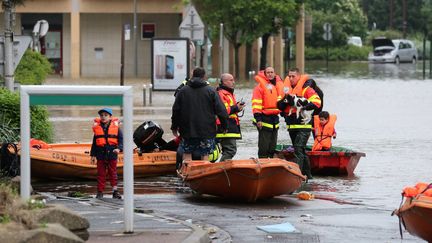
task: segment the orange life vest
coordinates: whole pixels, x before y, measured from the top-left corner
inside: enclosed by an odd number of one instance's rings
[[[256,92],[254,89],[254,94],[252,98],[252,103],[253,113],[259,112],[268,115],[277,115],[281,112],[277,107],[277,102],[282,99],[283,91],[283,85],[282,81],[279,76],[276,76],[276,82],[274,86],[265,76],[263,71],[260,71],[258,75],[255,76],[255,79],[261,89],[264,93],[262,98],[258,98],[254,97]]]
[[[101,123],[101,119],[99,118],[95,118],[94,121],[93,129],[94,135],[96,139],[96,145],[100,147],[103,147],[108,144],[109,145],[114,146],[118,145],[118,139],[119,123],[118,118],[114,117],[112,117],[108,129],[106,138]]]
[[[304,97],[304,94],[306,90],[303,87],[306,81],[310,79],[308,75],[306,74],[304,74],[300,76],[300,78],[295,87],[292,87],[291,82],[288,76],[284,79],[283,84],[284,87],[283,88],[284,94],[290,94],[295,95],[300,97]],[[291,111],[294,112],[296,111],[295,107],[287,106],[284,111],[287,115],[288,114],[291,108],[295,108]]]
[[[38,149],[49,149],[51,146],[45,142],[44,141],[32,138],[30,140],[30,147]]]
[[[288,77],[288,76],[285,78],[283,83],[284,85],[284,93],[287,94],[287,93],[292,94],[299,96],[302,96],[303,86],[306,81],[310,79],[308,75],[306,74],[304,74],[300,76],[300,78],[295,87],[292,87],[291,82]]]
[[[418,182],[415,187],[405,187],[402,192],[403,196],[411,198],[415,197],[420,194],[425,196],[432,197],[432,185],[427,183],[422,182]]]
[[[332,145],[331,140],[335,132],[335,123],[337,119],[336,115],[330,115],[327,124],[324,125],[324,127],[321,126],[319,116],[315,114],[314,119],[314,126],[315,137],[314,144],[312,148],[312,151],[319,151],[325,149],[330,149]]]

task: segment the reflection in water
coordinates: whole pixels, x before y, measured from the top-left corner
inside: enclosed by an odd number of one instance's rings
[[[312,73],[316,77],[335,76],[347,78],[362,79],[373,79],[378,80],[397,79],[408,80],[423,79],[422,69],[423,65],[422,61],[416,64],[408,63],[397,64],[389,63],[369,63],[365,61],[349,62],[329,62],[329,72],[327,73],[325,61],[308,61],[305,69],[307,73]],[[426,78],[429,78],[429,70],[426,70]],[[429,68],[429,62],[427,61],[425,66]]]
[[[161,177],[138,178],[134,180],[134,193],[138,194],[181,193],[190,192],[191,190],[183,185],[181,179],[174,176],[159,176]],[[48,182],[38,181],[32,183],[34,189],[38,191],[49,192],[62,195],[71,192],[79,192],[92,195],[96,193],[97,188],[97,184],[96,180],[92,181],[75,181],[72,185],[69,181],[68,183],[62,182],[54,182],[52,181]],[[108,181],[104,194],[111,194],[111,188]],[[123,192],[123,181],[119,179],[118,186],[120,191]]]
[[[346,201],[388,208],[396,208],[400,200],[400,193],[403,187],[421,181],[430,182],[432,150],[432,131],[427,125],[432,123],[432,115],[429,111],[432,104],[432,100],[428,99],[432,86],[431,80],[421,80],[421,65],[405,64],[398,65],[390,64],[370,64],[366,62],[342,63],[330,63],[330,75],[325,74],[325,63],[307,62],[307,70],[325,93],[325,110],[338,115],[336,127],[339,136],[334,142],[334,146],[343,146],[366,153],[366,157],[361,159],[356,170],[354,178],[338,177],[316,177],[302,189],[311,191],[322,196],[337,198]],[[92,134],[91,126],[98,107],[50,107],[50,113],[55,129],[55,142],[90,142]],[[155,92],[153,107],[136,107],[134,111],[134,128],[146,120],[153,120],[161,125],[165,131],[164,138],[168,140],[172,137],[170,130],[171,107],[173,100],[172,92]],[[252,123],[251,101],[252,85],[245,85],[235,91],[237,98],[246,101],[245,116],[241,118],[242,140],[238,141],[238,152],[235,159],[243,159],[257,156],[257,132]],[[156,177],[136,181],[135,189],[136,193],[164,192],[171,193],[187,190],[176,177]],[[95,182],[64,186],[60,183],[46,185],[43,190],[52,190],[66,191],[81,186],[90,193],[94,193]],[[289,144],[290,140],[283,121],[278,136],[279,143]],[[74,119],[73,122],[64,122],[69,118]],[[114,113],[120,114],[118,108]]]

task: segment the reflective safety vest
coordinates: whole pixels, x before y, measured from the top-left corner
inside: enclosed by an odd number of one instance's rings
[[[255,80],[257,81],[258,85],[254,88],[252,98],[252,113],[260,113],[268,116],[275,115],[279,115],[280,111],[277,107],[277,102],[282,99],[283,93],[283,83],[279,76],[276,76],[276,82],[274,86],[265,76],[263,71],[260,71],[258,75],[255,76]],[[264,127],[272,129],[279,127],[279,124],[274,124],[266,122],[264,118],[262,122],[263,126]],[[252,123],[256,124],[256,120],[254,118]]]
[[[313,148],[312,146],[312,151],[319,151],[324,149],[328,150],[330,149],[332,145],[331,140],[333,136],[335,133],[335,123],[337,119],[337,115],[330,115],[329,118],[328,122],[324,126],[321,126],[319,116],[315,114],[314,119],[314,126],[315,138]]]
[[[237,106],[237,104],[235,96],[230,92],[222,88],[219,88],[218,91],[219,96],[226,109],[228,114],[229,114],[228,125],[228,132],[224,133],[218,129],[218,134],[217,132],[216,138],[241,138],[241,136],[239,124],[239,118],[236,111],[233,111],[234,106]],[[220,123],[220,122],[218,118],[216,122],[219,127]]]
[[[99,118],[95,118],[94,121],[93,130],[96,141],[96,145],[100,147],[104,147],[105,145],[116,146],[118,145],[118,140],[119,122],[118,118],[114,117],[112,117],[111,121],[110,121],[108,129],[107,134],[104,133],[104,130],[101,123],[101,119]]]

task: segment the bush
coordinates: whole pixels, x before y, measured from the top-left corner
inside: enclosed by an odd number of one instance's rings
[[[351,45],[346,46],[337,48],[333,48],[329,47],[329,61],[344,61],[363,60],[367,60],[368,54],[371,50],[371,47],[366,46],[362,47],[353,46]],[[325,60],[327,55],[326,48],[319,48],[307,47],[305,50],[305,60]]]
[[[40,85],[45,80],[48,75],[52,73],[52,66],[46,57],[39,53],[28,49],[23,56],[15,72],[15,77],[16,81],[23,85]]]
[[[0,142],[17,142],[19,139],[20,117],[20,100],[19,93],[14,93],[4,88],[0,88],[0,118],[2,122],[0,133]],[[30,106],[31,118],[31,137],[39,139],[48,142],[52,142],[53,133],[53,129],[51,124],[48,120],[48,112],[45,106]]]

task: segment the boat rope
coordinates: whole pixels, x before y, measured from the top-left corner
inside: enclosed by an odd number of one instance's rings
[[[402,240],[403,238],[402,223],[406,229],[401,213],[402,215],[402,212],[400,212],[400,208],[401,209],[404,198],[404,193],[401,194],[402,196],[399,208],[399,216],[398,214],[399,222],[399,230],[401,238]],[[393,216],[395,213],[395,211],[393,211],[391,215]]]
[[[228,183],[228,187],[230,187],[231,184],[230,181],[228,174],[225,168],[224,167],[222,168],[227,179]]]
[[[258,166],[261,171],[261,164],[262,164],[260,160],[258,159],[260,158],[251,158]]]

